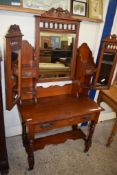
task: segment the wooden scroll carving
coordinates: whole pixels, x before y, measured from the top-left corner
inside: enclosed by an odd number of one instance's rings
[[[72,18],[72,14],[67,10],[63,10],[63,9],[59,7],[60,8],[54,9],[56,8],[52,8],[48,11],[47,11],[43,14],[42,15],[43,17],[47,17],[58,18]]]
[[[74,88],[75,86],[75,91],[79,94],[83,94],[88,95],[88,92],[91,87],[91,78],[96,71],[96,66],[93,60],[93,58],[92,53],[90,49],[86,43],[83,43],[77,50],[77,56],[75,75],[75,79],[74,84],[75,84]]]

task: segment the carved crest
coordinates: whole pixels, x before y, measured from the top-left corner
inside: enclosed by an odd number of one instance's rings
[[[113,34],[114,35],[110,35],[105,38],[104,41],[107,41],[110,42],[108,41],[112,42],[116,42],[117,44],[117,35]]]
[[[19,36],[23,36],[22,35],[21,31],[18,25],[14,24],[15,25],[11,25],[6,36],[7,37]]]
[[[60,8],[54,9],[56,8],[52,8],[48,11],[47,11],[40,16],[45,17],[59,18],[72,18],[72,17],[71,13],[67,10],[63,10],[63,9],[59,7]]]

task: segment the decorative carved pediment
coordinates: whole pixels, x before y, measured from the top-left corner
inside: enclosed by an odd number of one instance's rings
[[[112,51],[117,52],[117,35],[113,34],[114,35],[109,35],[103,40],[105,45],[105,49],[114,50]]]
[[[21,31],[18,25],[14,24],[15,25],[11,25],[6,36],[7,37],[19,36],[23,36],[22,35]]]
[[[117,35],[113,34],[114,35],[109,35],[103,40],[105,41],[107,41],[110,42],[108,41],[112,42],[116,42],[117,44]]]
[[[50,10],[45,12],[45,13],[42,14],[42,17],[46,17],[59,18],[68,18],[66,19],[72,18],[72,14],[67,10],[63,10],[63,9],[59,7],[60,8],[54,9],[56,8],[51,8]]]

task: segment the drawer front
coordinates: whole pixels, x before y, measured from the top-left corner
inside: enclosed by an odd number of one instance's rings
[[[90,115],[81,116],[69,118],[57,121],[47,122],[39,124],[35,124],[34,129],[35,127],[35,132],[37,133],[41,131],[46,131],[54,129],[63,127],[68,126],[69,126],[80,123],[86,122],[92,120],[97,120],[94,114],[90,114]]]

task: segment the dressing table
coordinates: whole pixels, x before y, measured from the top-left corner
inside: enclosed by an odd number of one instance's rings
[[[73,19],[71,15],[67,10],[65,11],[60,8],[56,9],[53,8],[41,16],[35,16],[36,23],[35,32],[35,49],[27,42],[29,41],[22,40],[22,34],[18,25],[13,25],[11,26],[6,36],[6,81],[8,90],[6,95],[7,97],[7,109],[10,110],[17,103],[22,123],[22,140],[28,156],[29,170],[33,169],[34,165],[34,151],[44,148],[45,145],[52,144],[56,144],[64,142],[68,139],[77,139],[82,138],[85,143],[85,147],[84,151],[87,152],[92,144],[92,138],[97,121],[101,110],[100,106],[88,97],[88,93],[90,88],[90,81],[96,70],[91,51],[86,43],[82,44],[77,50],[80,21]],[[69,74],[67,68],[65,74],[60,70],[57,74],[53,71],[47,71],[43,76],[41,64],[43,59],[42,54],[42,49],[44,49],[47,54],[49,49],[51,52],[61,50],[63,49],[67,51],[71,50],[72,54],[69,58],[66,56],[54,57],[54,63],[52,60],[52,55],[48,62],[49,63],[55,64],[54,69],[60,64],[60,59],[66,62],[66,64],[62,63],[62,67],[69,67]],[[71,80],[72,83],[61,86],[56,85],[47,87],[37,86],[37,82],[42,83],[42,82],[61,81]],[[55,129],[61,128],[71,126],[71,130],[64,132],[36,138],[37,133],[49,132]],[[77,125],[84,122],[89,122],[89,130],[86,135]],[[41,36],[49,36],[46,41],[41,42]]]

